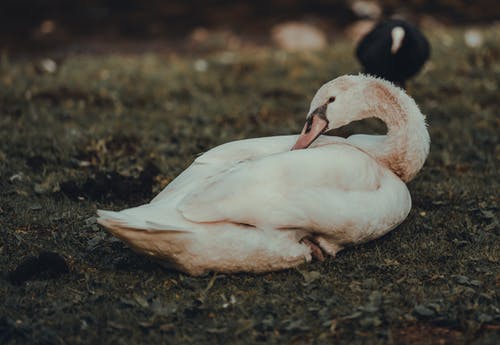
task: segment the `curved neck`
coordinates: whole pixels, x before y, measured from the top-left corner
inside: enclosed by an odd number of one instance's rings
[[[385,94],[386,100],[383,105],[376,108],[375,114],[371,113],[370,116],[375,116],[386,123],[388,130],[387,134],[383,136],[374,137],[373,140],[362,140],[366,143],[359,145],[380,162],[389,168],[405,182],[410,181],[418,172],[422,167],[429,152],[430,140],[425,121],[425,117],[420,111],[414,101],[401,90],[401,94],[397,102],[392,94]]]
[[[429,137],[423,117],[420,120],[413,117],[407,117],[404,123],[392,126],[388,123],[388,132],[383,144],[377,153],[380,155],[377,159],[387,166],[406,183],[415,177],[415,176],[422,167],[429,152]]]

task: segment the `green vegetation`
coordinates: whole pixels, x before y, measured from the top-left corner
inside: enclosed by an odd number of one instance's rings
[[[0,342],[10,344],[33,343],[217,343],[267,343],[406,344],[455,343],[494,344],[500,337],[500,249],[498,215],[499,189],[499,130],[500,42],[499,26],[481,29],[485,39],[482,48],[466,48],[460,30],[437,30],[430,35],[434,49],[431,63],[410,85],[410,91],[428,118],[432,142],[431,153],[423,170],[409,186],[415,206],[405,223],[382,239],[344,251],[335,259],[311,263],[298,269],[266,274],[211,275],[196,279],[167,269],[133,252],[94,223],[96,208],[119,209],[144,203],[187,167],[196,155],[218,144],[241,138],[296,133],[301,129],[309,102],[318,86],[336,76],[358,71],[351,44],[340,42],[319,53],[289,54],[268,48],[247,52],[214,53],[201,59],[180,56],[142,55],[70,56],[58,61],[56,73],[46,73],[38,60],[15,61],[4,55],[0,63],[0,271]],[[28,256],[35,256],[44,250],[59,253],[68,264],[71,272],[50,277],[42,274],[16,286],[9,274]]]

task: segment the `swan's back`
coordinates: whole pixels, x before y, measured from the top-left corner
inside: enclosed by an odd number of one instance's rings
[[[411,203],[405,184],[368,154],[344,141],[340,142],[335,139],[307,150],[274,152],[242,161],[220,160],[220,152],[212,157],[200,157],[164,191],[161,197],[146,205],[117,212],[99,211],[99,221],[115,235],[130,244],[134,249],[165,261],[169,266],[195,274],[213,270],[229,272],[242,271],[260,272],[289,267],[311,259],[311,249],[300,241],[307,237],[313,238],[332,254],[346,246],[379,237],[399,224],[408,214]],[[289,148],[287,137],[284,147]]]

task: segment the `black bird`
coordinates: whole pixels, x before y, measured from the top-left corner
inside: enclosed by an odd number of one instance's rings
[[[357,57],[363,66],[365,73],[386,79],[404,88],[406,80],[415,75],[422,67],[430,55],[430,45],[427,39],[419,29],[412,25],[402,20],[386,20],[376,25],[360,42],[356,50]]]

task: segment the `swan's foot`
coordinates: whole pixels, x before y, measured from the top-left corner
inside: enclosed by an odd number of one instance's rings
[[[328,254],[333,257],[335,257],[337,253],[343,249],[344,247],[333,242],[330,242],[326,239],[320,236],[318,236],[314,238],[314,239],[317,244],[321,249],[322,250]]]
[[[320,261],[324,261],[325,259],[325,257],[322,250],[320,246],[319,246],[309,238],[304,238],[300,241],[303,243],[308,246],[311,250],[311,253],[313,257]]]

